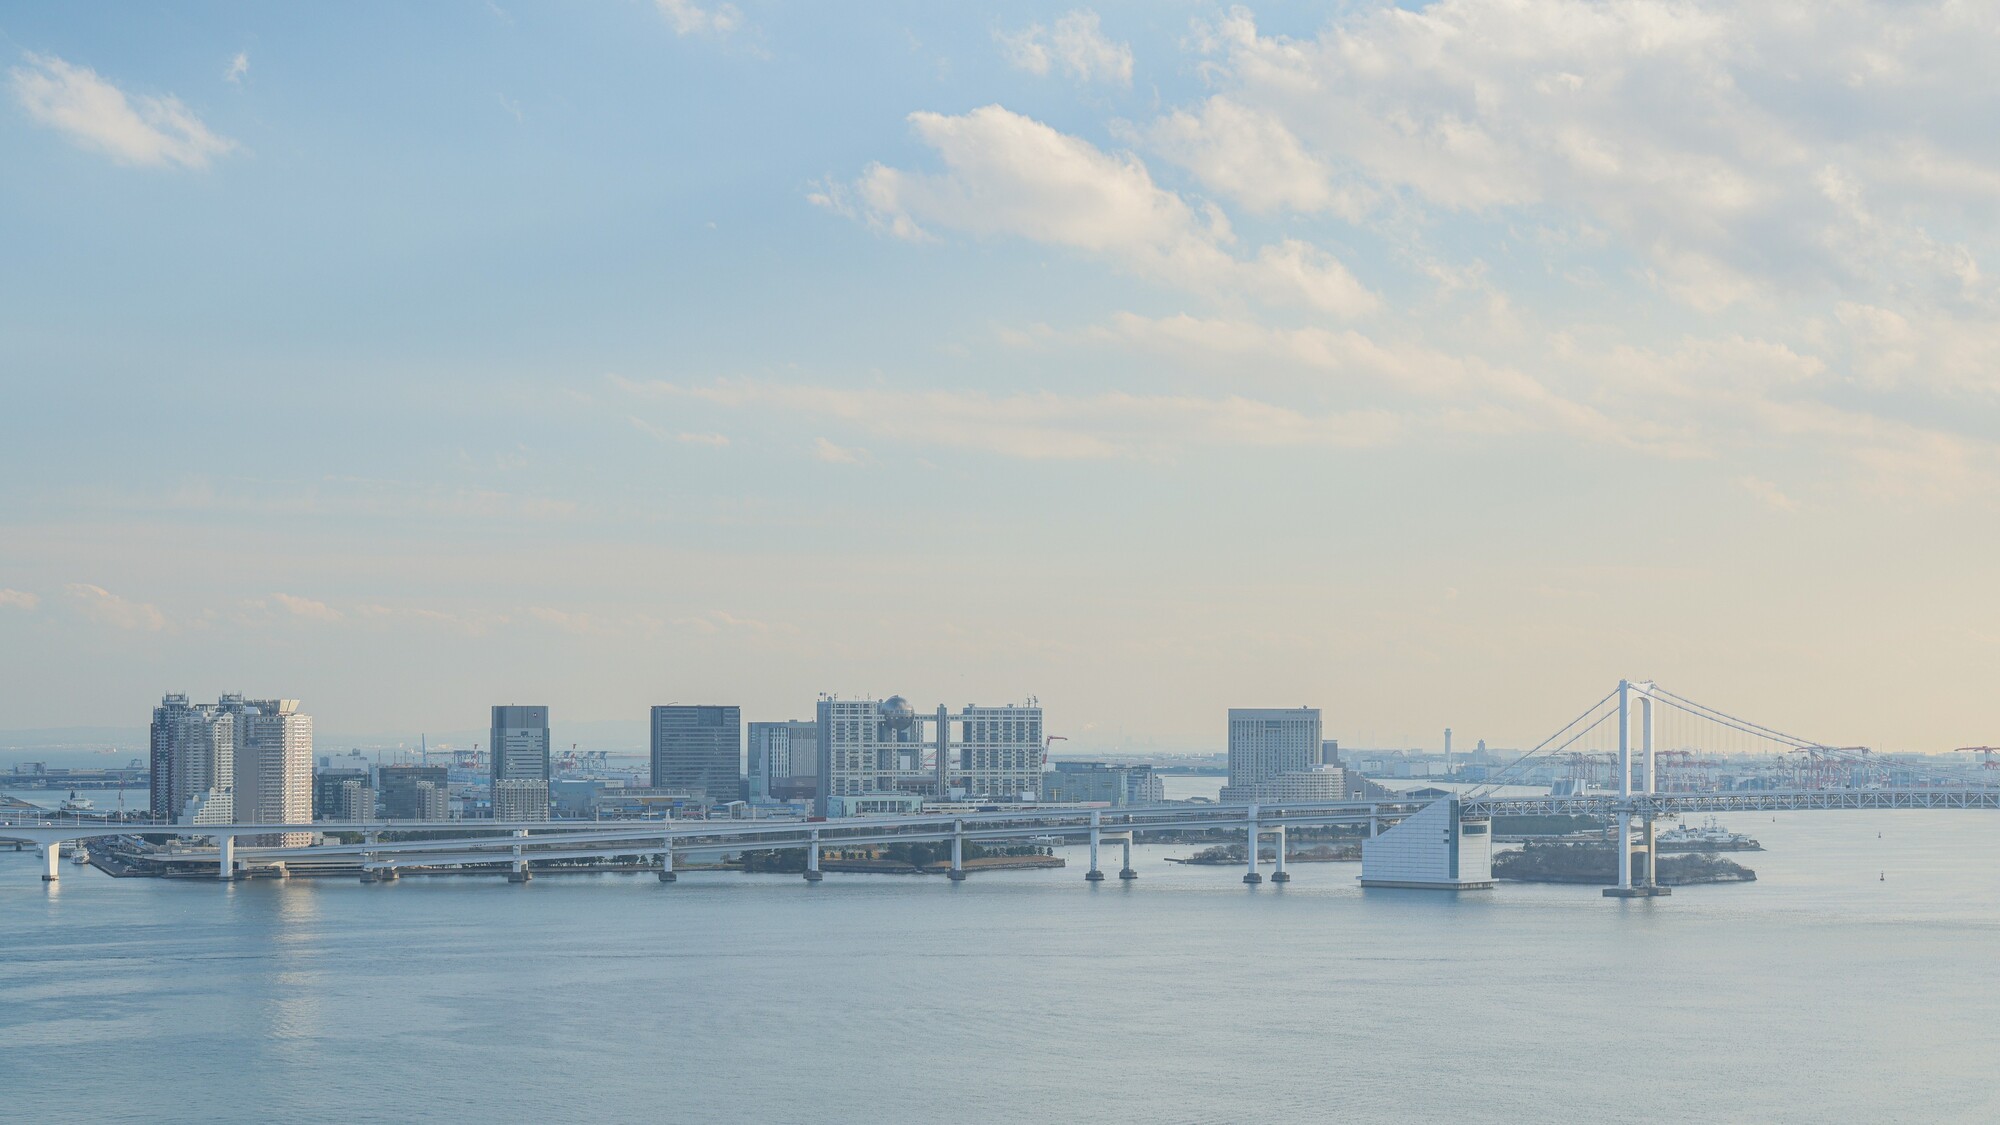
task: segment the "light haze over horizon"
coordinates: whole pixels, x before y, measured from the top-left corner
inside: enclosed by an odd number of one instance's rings
[[[920,707],[1040,699],[1067,747],[1219,748],[1228,706],[1319,706],[1342,742],[1532,745],[1627,675],[1826,743],[1931,751],[2000,740],[1991,684],[2000,653],[2000,287],[1996,287],[2000,25],[1982,4],[1449,1],[1418,5],[1057,4],[1007,8],[619,0],[547,9],[498,4],[16,8],[0,20],[0,609],[0,729],[141,725],[164,691],[300,697],[322,731],[478,729],[492,703],[545,703],[563,720],[642,720],[653,703],[738,703],[746,721],[809,717],[817,693],[905,695]]]

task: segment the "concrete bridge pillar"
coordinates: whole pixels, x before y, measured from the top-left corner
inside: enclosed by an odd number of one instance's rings
[[[963,820],[954,822],[954,834],[952,839],[951,866],[948,877],[952,881],[956,882],[965,880],[966,875],[963,865]]]
[[[521,844],[517,843],[512,848],[513,861],[506,880],[511,884],[525,884],[532,880]],[[517,829],[512,834],[518,838],[526,838],[528,834],[527,829]]]
[[[1132,865],[1133,832],[1129,831],[1125,835],[1123,841],[1123,850],[1122,867],[1118,875],[1121,880],[1128,881],[1136,879],[1138,874]]]
[[[823,880],[823,874],[820,869],[820,854],[819,831],[815,829],[810,832],[807,857],[808,865],[803,878],[810,883],[817,883]]]
[[[1087,882],[1101,882],[1104,877],[1099,865],[1099,858],[1101,842],[1101,813],[1094,810],[1091,814],[1089,837],[1089,868],[1085,876]]]
[[[235,876],[234,863],[235,837],[231,835],[218,836],[218,845],[219,861],[217,878],[224,881],[233,880]]]
[[[1258,841],[1259,837],[1258,814],[1258,807],[1253,803],[1248,809],[1246,825],[1246,851],[1247,869],[1242,881],[1249,885],[1259,884],[1263,881],[1258,869]]]
[[[663,883],[673,883],[677,881],[677,875],[675,870],[673,841],[672,836],[664,838],[660,872],[658,874],[659,881]]]
[[[51,883],[59,881],[59,865],[62,845],[61,841],[51,840],[44,849],[46,868],[41,880]]]
[[[1285,868],[1285,857],[1288,841],[1285,827],[1281,825],[1276,830],[1276,866],[1270,881],[1274,883],[1284,883],[1290,881],[1290,877]]]

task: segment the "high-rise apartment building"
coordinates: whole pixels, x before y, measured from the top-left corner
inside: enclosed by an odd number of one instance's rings
[[[235,754],[235,717],[214,705],[192,705],[185,694],[167,694],[153,713],[150,737],[151,814],[156,820],[184,824],[232,822]]]
[[[492,817],[497,820],[547,820],[549,811],[550,743],[547,706],[494,706],[492,712],[490,751]]]
[[[1224,802],[1247,802],[1274,799],[1303,800],[1302,793],[1325,791],[1325,776],[1312,773],[1322,762],[1321,714],[1317,708],[1231,708],[1228,713],[1228,745],[1229,781],[1220,794]]]
[[[651,708],[651,778],[654,789],[700,790],[711,804],[741,799],[743,786],[741,717],[739,706],[669,705]]]
[[[817,726],[814,721],[753,722],[749,724],[747,783],[751,800],[790,800],[817,796]]]
[[[442,766],[382,766],[377,771],[377,785],[384,817],[388,819],[425,821],[446,820],[450,817],[448,770]]]
[[[238,823],[304,823],[312,820],[312,789],[313,737],[311,717],[299,712],[299,700],[283,699],[252,700],[237,694],[222,696],[217,706],[234,717],[235,752],[233,813]],[[253,846],[303,847],[312,841],[309,831],[243,837],[237,842]]]

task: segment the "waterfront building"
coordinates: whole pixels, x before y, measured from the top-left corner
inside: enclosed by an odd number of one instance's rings
[[[1164,783],[1150,765],[1113,765],[1101,762],[1071,761],[1055,761],[1044,776],[1041,796],[1043,801],[1056,803],[1108,804],[1117,807],[1159,804],[1165,801]]]
[[[228,823],[233,820],[235,717],[214,705],[192,705],[185,694],[166,694],[160,706],[154,709],[150,732],[151,815],[157,820],[179,824]]]
[[[1228,713],[1228,746],[1229,782],[1220,793],[1224,803],[1306,798],[1280,795],[1309,791],[1329,785],[1327,775],[1287,777],[1306,774],[1322,764],[1321,714],[1317,708],[1231,708]]]
[[[815,715],[818,753],[816,808],[825,816],[829,798],[901,792],[944,798],[954,793],[998,800],[1035,800],[1039,795],[1044,762],[1043,711],[1036,702],[998,707],[965,706],[955,717],[942,705],[929,715],[921,715],[900,695],[880,701],[821,698]]]
[[[312,718],[300,712],[298,699],[247,699],[240,694],[224,694],[217,706],[234,717],[235,747],[233,812],[237,823],[302,823],[311,820],[313,807],[312,756]],[[240,837],[239,845],[301,847],[312,842],[309,831]]]
[[[405,766],[381,766],[377,772],[377,785],[385,818],[395,820],[436,821],[450,819],[448,769],[442,766]]]
[[[214,704],[192,704],[184,694],[168,694],[154,711],[151,727],[151,804],[154,817],[182,824],[260,823],[303,823],[312,819],[314,804],[311,718],[299,712],[299,700],[249,699],[240,694],[225,694]],[[311,841],[309,832],[243,837],[237,842],[254,846],[301,846]]]
[[[547,706],[493,706],[490,748],[491,772],[491,816],[497,820],[547,820],[549,810],[550,742]]]
[[[375,815],[375,789],[371,786],[369,770],[364,769],[319,769],[313,775],[313,819],[341,821],[371,820]]]
[[[1038,705],[1008,705],[996,707],[964,706],[959,713],[960,732],[955,744],[957,755],[956,768],[950,771],[950,788],[961,789],[970,797],[990,797],[1008,800],[1034,800],[1039,798],[1044,766],[1043,711]]]
[[[1463,815],[1460,801],[1454,797],[1434,801],[1380,835],[1363,841],[1362,886],[1461,890],[1493,887],[1491,820]]]
[[[793,800],[815,796],[817,789],[817,725],[814,721],[756,721],[749,724],[748,759],[748,799],[760,802]]]
[[[692,705],[666,705],[651,708],[651,781],[654,788],[702,791],[710,803],[719,804],[741,799],[743,786],[741,714],[738,706]]]
[[[829,798],[825,815],[831,817],[910,815],[921,812],[923,808],[923,796],[915,793],[879,792],[852,796],[836,796]]]

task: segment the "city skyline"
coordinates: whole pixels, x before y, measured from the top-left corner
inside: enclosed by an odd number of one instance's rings
[[[496,6],[348,13],[197,6],[101,19],[61,6],[9,12],[0,37],[0,229],[14,266],[0,282],[0,363],[13,406],[0,421],[0,731],[132,723],[124,703],[178,682],[208,694],[276,672],[346,731],[413,731],[504,697],[546,699],[565,716],[618,718],[660,685],[779,717],[832,681],[951,701],[1045,693],[1086,745],[1205,746],[1220,708],[1311,699],[1356,732],[1476,731],[1498,743],[1532,742],[1610,668],[1750,701],[1827,741],[1924,750],[1995,741],[1983,674],[2000,652],[1990,560],[2000,553],[2000,361],[1990,184],[2000,172],[1985,63],[1994,30],[1967,7],[1856,4],[1814,20],[1792,5],[1444,1],[1418,6],[1043,5],[997,13],[892,6],[845,11],[675,1],[550,12]]]

